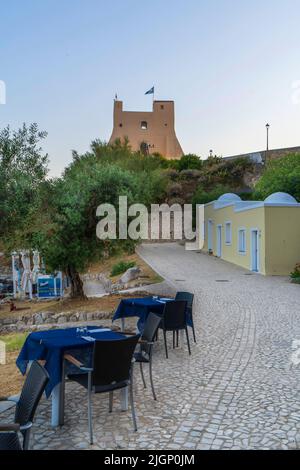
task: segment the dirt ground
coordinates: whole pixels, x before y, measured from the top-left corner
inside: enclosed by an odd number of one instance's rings
[[[117,282],[122,275],[110,276],[111,268],[117,263],[121,261],[130,262],[134,262],[136,266],[140,268],[141,272],[139,279],[140,282],[141,278],[145,283],[154,283],[159,282],[162,280],[156,272],[152,270],[150,266],[141,259],[136,253],[135,253],[130,255],[126,254],[122,255],[117,255],[113,256],[106,260],[90,265],[86,271],[87,274],[92,274],[103,273],[114,282]]]
[[[12,395],[19,393],[22,387],[24,380],[24,378],[19,370],[16,366],[15,362],[18,355],[19,351],[12,352],[8,352],[6,355],[6,365],[0,365],[0,397],[4,397]]]
[[[69,299],[42,301],[21,301],[17,300],[13,302],[17,308],[17,311],[10,312],[9,304],[5,304],[0,307],[0,318],[8,318],[6,317],[14,318],[23,315],[30,316],[41,311],[50,311],[54,313],[62,313],[67,312],[71,314],[78,311],[93,312],[99,311],[112,312],[116,309],[121,299],[135,297],[143,297],[150,294],[144,291],[141,291],[130,294],[115,294],[109,295],[99,298],[91,298],[86,300],[74,299]]]

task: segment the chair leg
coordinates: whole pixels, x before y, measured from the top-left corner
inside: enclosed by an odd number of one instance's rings
[[[154,400],[158,400],[157,399],[154,387],[152,373],[152,357],[151,355],[149,362],[149,372],[150,380],[152,391],[153,396]]]
[[[186,326],[185,329],[187,341],[188,349],[189,352],[189,355],[191,355],[190,344],[188,332],[188,328]]]
[[[192,319],[192,329],[193,335],[194,343],[196,343],[196,339],[195,330],[193,318]]]
[[[131,375],[129,387],[130,397],[130,402],[131,406],[132,416],[134,431],[137,431],[137,425],[135,411],[134,403],[133,390],[133,374],[131,370]]]
[[[176,334],[176,344],[178,348],[179,346],[179,332],[177,329]]]
[[[143,370],[143,366],[142,362],[138,363],[140,364],[140,370],[143,383],[144,388],[146,388],[146,384],[144,375]]]
[[[163,330],[164,339],[165,351],[167,360],[168,358],[168,352],[167,343],[166,332],[167,331]]]
[[[90,371],[88,374],[88,423],[89,431],[90,443],[92,446],[93,442],[93,435],[92,416],[92,376]]]
[[[112,412],[113,408],[113,392],[109,392],[109,412]]]
[[[30,435],[31,430],[30,428],[26,430],[24,434],[23,441],[23,450],[27,450],[29,449]]]
[[[173,349],[175,349],[175,329],[173,332]]]

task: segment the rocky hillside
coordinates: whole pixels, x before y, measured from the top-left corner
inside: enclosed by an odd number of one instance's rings
[[[169,204],[176,203],[183,204],[192,202],[196,191],[201,190],[207,192],[212,192],[216,186],[227,188],[232,192],[243,194],[251,194],[256,183],[259,179],[262,173],[264,167],[260,164],[256,164],[246,159],[238,159],[230,161],[219,159],[215,159],[210,163],[204,163],[201,169],[188,169],[180,171],[173,169],[164,170],[169,181],[166,190],[166,198],[165,202]]]

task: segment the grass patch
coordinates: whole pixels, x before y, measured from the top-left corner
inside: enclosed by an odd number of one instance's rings
[[[162,277],[158,274],[157,274],[152,278],[152,282],[153,284],[156,283],[160,283],[164,281],[164,278]]]
[[[110,274],[111,276],[115,276],[123,273],[129,269],[133,267],[137,264],[133,261],[127,261],[129,262],[124,261],[120,261],[112,266],[111,272]]]
[[[28,334],[29,333],[16,333],[14,334],[10,334],[2,336],[0,336],[0,340],[4,341],[6,345],[6,351],[8,352],[19,351],[22,347]]]

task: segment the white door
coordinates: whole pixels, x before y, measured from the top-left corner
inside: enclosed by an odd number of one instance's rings
[[[220,257],[222,256],[222,227],[223,226],[219,225],[217,227],[217,256]]]
[[[258,230],[252,230],[251,233],[251,270],[257,272],[259,271],[259,258],[258,239]]]
[[[212,228],[213,224],[212,225],[212,220],[208,220],[208,250],[212,250],[213,248],[213,239],[212,241],[213,232]]]

